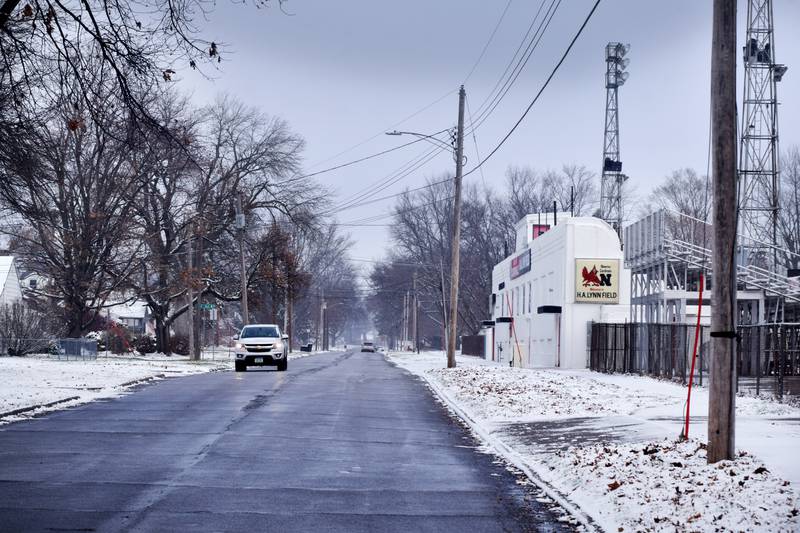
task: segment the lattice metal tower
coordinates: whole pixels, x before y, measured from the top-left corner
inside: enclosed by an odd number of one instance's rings
[[[606,68],[605,84],[607,91],[605,120],[604,151],[601,184],[601,195],[600,216],[613,227],[621,235],[623,214],[622,203],[622,187],[627,177],[622,172],[622,163],[620,159],[619,136],[618,89],[628,79],[628,73],[624,71],[628,64],[629,60],[624,58],[631,46],[619,43],[611,42],[606,45]]]
[[[747,29],[743,56],[744,66],[744,82],[739,162],[738,201],[739,205],[739,220],[738,235],[740,255],[739,264],[760,266],[774,272],[778,269],[777,260],[777,222],[779,202],[778,105],[776,87],[788,67],[775,63],[772,0],[748,0],[747,15]]]

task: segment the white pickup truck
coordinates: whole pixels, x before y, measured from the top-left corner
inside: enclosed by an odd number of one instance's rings
[[[276,366],[278,371],[286,371],[288,360],[288,335],[282,335],[279,326],[272,324],[252,324],[243,327],[239,335],[235,336],[235,368],[237,372],[246,371],[247,366]]]

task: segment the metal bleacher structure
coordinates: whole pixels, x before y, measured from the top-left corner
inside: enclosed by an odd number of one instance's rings
[[[685,323],[697,314],[699,274],[705,271],[706,287],[710,288],[713,281],[713,271],[711,245],[713,234],[711,224],[684,214],[662,209],[651,214],[623,229],[625,267],[632,271],[631,322],[668,323],[672,322]],[[740,238],[737,250],[736,282],[740,324],[759,324],[784,321],[784,306],[800,307],[800,278],[788,277],[785,272],[770,266],[769,256],[775,254],[785,257],[798,255],[783,249],[777,250],[771,244],[752,240],[745,240]],[[704,293],[704,307],[710,303],[710,289]],[[759,251],[754,257],[753,250]]]

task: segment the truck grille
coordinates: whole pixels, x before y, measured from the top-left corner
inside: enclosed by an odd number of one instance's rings
[[[246,351],[256,353],[261,352],[266,352],[271,351],[273,344],[260,344],[258,345],[245,345]]]

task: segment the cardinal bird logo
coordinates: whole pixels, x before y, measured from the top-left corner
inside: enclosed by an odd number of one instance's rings
[[[595,265],[592,270],[588,271],[586,267],[583,267],[582,271],[583,285],[584,287],[593,286],[601,286],[601,281],[597,273],[598,271]]]

